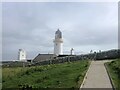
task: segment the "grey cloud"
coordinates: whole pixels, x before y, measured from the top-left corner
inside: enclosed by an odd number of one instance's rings
[[[36,56],[39,53],[49,53],[47,52],[53,53],[53,44],[54,34],[58,27],[63,32],[64,46],[64,51],[68,51],[72,46],[78,50],[85,48],[82,50],[88,51],[92,48],[97,49],[103,49],[114,48],[117,43],[117,19],[116,14],[117,16],[117,12],[116,8],[117,4],[113,3],[61,3],[4,3],[3,6],[3,17],[2,21],[3,27],[3,59],[16,59],[18,50],[20,48],[22,48],[26,50],[28,55],[28,58],[32,58]]]

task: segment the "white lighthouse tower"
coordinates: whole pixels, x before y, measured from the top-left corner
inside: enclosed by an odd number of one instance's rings
[[[63,54],[63,50],[61,49],[63,49],[62,45],[63,47],[63,42],[62,35],[61,31],[58,29],[55,33],[55,38],[53,42],[54,42],[54,54],[58,56],[58,55],[62,55]]]
[[[18,56],[18,60],[22,61],[26,61],[26,53],[23,49],[19,49]]]

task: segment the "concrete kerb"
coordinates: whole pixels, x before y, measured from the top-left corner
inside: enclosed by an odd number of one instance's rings
[[[85,75],[82,83],[79,89],[80,90],[81,90],[85,83],[85,81],[87,78],[88,73],[91,66],[91,64],[93,61],[92,62],[91,60],[90,65]]]
[[[104,64],[105,68],[107,72],[108,76],[110,80],[110,82],[112,86],[113,90],[116,90],[116,87],[115,89],[114,84],[109,72],[107,67],[105,62]]]

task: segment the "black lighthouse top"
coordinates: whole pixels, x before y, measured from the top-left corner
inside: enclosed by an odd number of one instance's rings
[[[55,33],[55,38],[62,38],[62,32],[58,29]]]

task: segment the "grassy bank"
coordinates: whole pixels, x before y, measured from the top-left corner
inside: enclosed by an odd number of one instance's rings
[[[22,67],[12,68],[3,68],[3,72],[2,70],[3,76],[3,81],[2,79],[3,84],[3,88],[19,88],[25,86],[23,85],[28,85],[33,88],[71,88],[73,87],[78,88],[82,82],[82,81],[87,70],[89,65],[89,61],[85,60],[84,61],[80,61],[67,63],[51,65],[39,66],[28,67],[20,68]]]
[[[120,59],[119,59],[106,63],[110,76],[111,76],[114,87],[118,90],[120,90]]]

